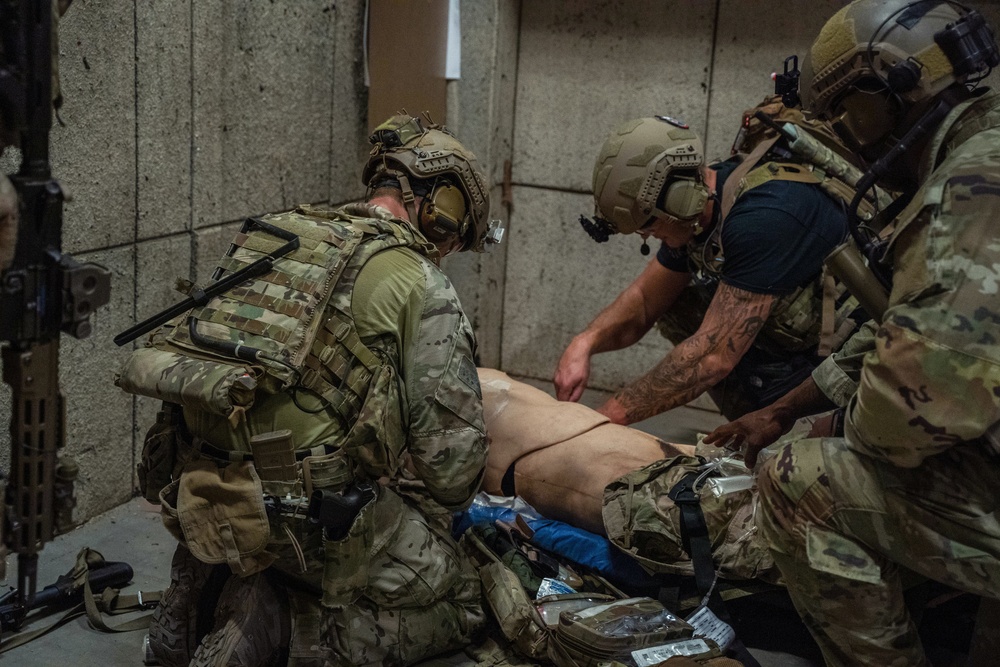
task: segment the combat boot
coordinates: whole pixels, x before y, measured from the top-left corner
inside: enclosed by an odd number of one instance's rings
[[[196,650],[190,667],[262,667],[282,663],[287,654],[291,631],[291,616],[287,592],[270,581],[263,572],[245,578],[231,577],[223,588],[215,613],[215,626],[204,638]]]
[[[171,580],[153,614],[145,644],[146,665],[156,664],[166,667],[185,667],[190,663],[201,636],[211,627],[205,621],[211,618],[221,585],[220,575],[226,574],[216,566],[203,563],[195,558],[184,544],[178,544],[171,565]],[[202,618],[201,630],[199,634],[199,614]]]

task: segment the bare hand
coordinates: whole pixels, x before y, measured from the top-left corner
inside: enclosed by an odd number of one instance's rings
[[[558,364],[554,377],[554,382],[557,400],[577,402],[586,388],[590,373],[590,355],[585,346],[574,340],[565,350]]]
[[[719,427],[703,439],[705,443],[729,448],[738,451],[741,447],[744,452],[744,460],[747,467],[752,470],[756,465],[759,452],[764,448],[773,443],[790,429],[793,422],[786,422],[770,406],[743,416],[734,421]]]

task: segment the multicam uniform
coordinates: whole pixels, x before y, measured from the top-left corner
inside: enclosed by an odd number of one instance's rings
[[[343,541],[325,540],[320,527],[304,519],[303,512],[269,512],[270,538],[262,560],[322,593],[323,608],[297,594],[291,599],[295,617],[290,664],[407,665],[433,654],[467,644],[482,622],[478,577],[447,532],[420,509],[430,507],[442,512],[465,507],[480,486],[487,448],[482,418],[481,395],[473,361],[474,337],[450,280],[423,254],[431,247],[410,227],[378,207],[358,204],[325,213],[301,209],[292,221],[315,234],[336,246],[345,228],[379,232],[374,241],[395,236],[405,242],[368,256],[356,274],[341,276],[326,312],[302,381],[335,371],[361,400],[339,411],[324,407],[316,391],[257,391],[253,404],[228,415],[185,404],[184,421],[195,443],[205,443],[224,452],[248,452],[252,435],[290,428],[297,453],[337,450],[318,457],[323,463],[346,452],[354,478],[377,483],[377,499],[363,508]],[[264,334],[296,308],[259,298],[220,315],[198,310],[206,330],[240,321],[239,328]],[[421,501],[406,500],[390,486],[403,476],[420,481]],[[367,357],[391,372],[356,376],[346,369]],[[301,494],[301,469],[298,482],[263,483],[265,494],[288,488]],[[312,246],[290,256],[322,263],[322,248]],[[360,342],[352,339],[345,312],[351,317]],[[143,375],[161,381],[165,374],[149,368]],[[297,286],[297,276],[286,273],[285,286]],[[377,392],[374,412],[369,400]]]
[[[920,190],[899,218],[892,242],[896,267],[890,305],[881,327],[862,329],[841,354],[814,372],[815,381],[833,400],[848,401],[845,437],[798,441],[782,448],[760,474],[761,526],[801,613],[822,646],[829,665],[928,665],[903,601],[899,566],[966,591],[1000,598],[1000,390],[1000,229],[1000,96],[993,94],[959,106],[941,125],[923,158]]]

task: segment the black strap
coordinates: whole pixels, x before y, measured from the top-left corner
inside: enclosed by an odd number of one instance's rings
[[[251,453],[223,449],[199,439],[193,445],[201,454],[220,463],[245,462],[254,461]],[[299,450],[295,452],[296,461],[301,461],[310,456],[325,455],[337,451],[339,447],[332,445],[318,445],[309,449]]]
[[[732,626],[733,620],[727,609],[715,583],[716,575],[708,529],[700,503],[700,499],[693,486],[702,472],[692,471],[687,474],[670,489],[668,496],[680,510],[682,547],[691,557],[696,587],[702,598],[708,597],[707,606],[720,620]],[[762,667],[737,636],[730,645],[729,650],[745,667]]]
[[[500,488],[502,493],[506,496],[512,497],[516,495],[515,484],[515,470],[516,460],[508,468],[505,472],[501,480]]]

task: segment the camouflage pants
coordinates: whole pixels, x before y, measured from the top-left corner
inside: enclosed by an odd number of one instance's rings
[[[959,589],[991,597],[1000,597],[1000,464],[980,445],[968,443],[926,460],[922,466],[910,469],[893,466],[854,452],[842,438],[805,439],[785,446],[762,468],[758,480],[761,508],[758,520],[798,611],[821,647],[828,665],[912,666],[929,664],[904,603],[900,574],[904,568]]]
[[[461,648],[470,643],[484,622],[478,573],[453,539],[391,490],[383,488],[370,514],[372,533],[365,541],[369,546],[361,552],[361,563],[340,562],[336,568],[325,568],[328,579],[342,567],[345,574],[359,566],[364,570],[357,592],[345,604],[321,605],[317,596],[293,595],[294,623],[289,667],[326,666],[405,666],[445,651]],[[280,554],[274,566],[314,587],[328,590],[337,583],[323,580],[326,555],[318,531],[303,520],[291,529],[305,557],[307,572],[302,574],[298,557],[282,526],[272,526],[272,548]]]

